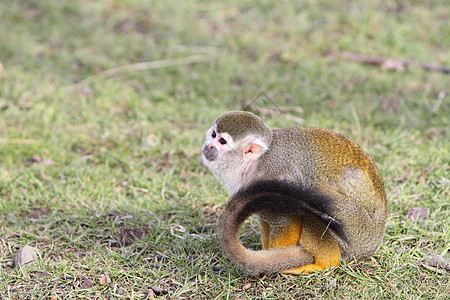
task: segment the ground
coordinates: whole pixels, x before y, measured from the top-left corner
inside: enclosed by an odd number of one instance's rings
[[[449,223],[450,76],[444,72],[423,70],[420,63],[450,67],[449,7],[446,1],[332,1],[159,1],[123,0],[85,1],[18,0],[0,3],[0,209],[0,296],[5,299],[80,298],[262,299],[337,298],[445,299],[450,294],[449,269],[450,230]],[[304,276],[272,275],[259,278],[250,277],[227,260],[218,247],[216,221],[229,196],[222,183],[201,164],[200,153],[205,133],[221,112],[243,108],[260,114],[272,128],[302,124],[329,128],[353,138],[374,158],[383,177],[389,203],[389,216],[383,246],[373,257],[362,261],[345,262],[335,270]],[[39,259],[25,268],[12,267],[15,255],[26,244],[36,249]],[[349,53],[408,61],[408,66],[368,64],[349,58]],[[249,221],[241,233],[244,243],[251,248],[261,248],[256,220]]]

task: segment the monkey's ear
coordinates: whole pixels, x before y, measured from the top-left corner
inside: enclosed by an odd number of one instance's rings
[[[267,146],[264,142],[259,139],[254,139],[254,140],[248,143],[244,153],[244,158],[247,160],[256,160],[266,151],[268,147]]]

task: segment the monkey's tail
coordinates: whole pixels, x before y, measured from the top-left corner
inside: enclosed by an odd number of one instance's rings
[[[279,272],[313,263],[314,259],[310,253],[299,245],[287,247],[256,251],[245,248],[239,239],[239,228],[250,215],[262,212],[281,215],[285,214],[312,215],[323,221],[332,230],[344,240],[346,239],[342,223],[332,217],[332,201],[329,197],[316,193],[311,189],[298,186],[286,181],[274,180],[260,181],[240,191],[231,198],[220,219],[219,226],[219,237],[222,248],[232,262],[243,268],[251,275],[265,274]]]

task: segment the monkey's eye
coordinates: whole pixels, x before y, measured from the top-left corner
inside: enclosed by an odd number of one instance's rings
[[[217,132],[213,131],[212,136],[212,138],[215,138],[216,137],[216,133]]]
[[[226,144],[228,142],[223,138],[222,137],[219,141],[222,145]]]

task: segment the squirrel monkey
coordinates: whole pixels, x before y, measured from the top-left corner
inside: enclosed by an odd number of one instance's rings
[[[260,118],[252,113],[241,111],[231,111],[220,115],[213,126],[208,130],[202,150],[203,163],[222,178],[232,195],[219,221],[219,238],[222,248],[231,260],[252,275],[280,272],[297,274],[318,271],[339,265],[340,259],[349,259],[370,256],[379,248],[383,238],[387,211],[387,201],[381,177],[371,157],[349,138],[326,129],[299,126],[282,129],[272,129]],[[259,216],[263,250],[255,251],[245,248],[239,238],[239,228],[252,213]]]

